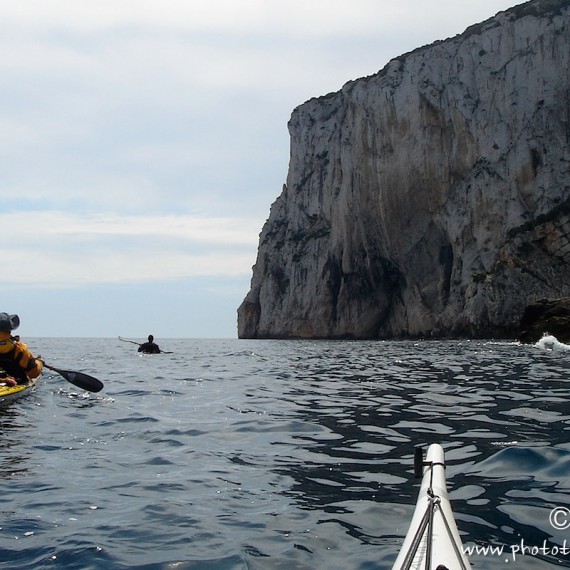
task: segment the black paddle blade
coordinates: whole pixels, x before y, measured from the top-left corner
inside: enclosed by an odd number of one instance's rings
[[[73,371],[69,371],[58,369],[52,366],[45,366],[59,374],[69,382],[74,385],[82,389],[93,392],[100,392],[104,386],[100,380],[81,372]]]

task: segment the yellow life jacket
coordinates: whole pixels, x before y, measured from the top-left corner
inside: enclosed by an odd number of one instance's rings
[[[9,338],[0,340],[0,368],[10,375],[20,380],[25,380],[39,376],[43,368],[43,364],[40,360],[36,360],[29,350],[27,345],[9,337]]]

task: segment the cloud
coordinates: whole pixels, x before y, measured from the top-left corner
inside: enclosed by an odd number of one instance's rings
[[[422,0],[409,0],[397,2],[390,0],[356,0],[348,4],[345,0],[290,0],[286,4],[264,0],[216,0],[200,1],[178,0],[101,0],[97,2],[81,3],[74,0],[28,0],[17,3],[2,3],[0,14],[8,31],[22,26],[39,31],[69,27],[86,34],[110,30],[124,33],[136,29],[144,28],[185,32],[198,32],[224,34],[235,34],[236,30],[248,35],[262,31],[274,35],[280,31],[286,31],[290,36],[318,38],[353,36],[365,33],[376,33],[397,27],[401,29],[422,22],[424,29],[434,28],[433,21],[441,18],[453,24],[476,10],[486,11],[490,17],[497,11],[514,4],[497,0],[479,0],[462,2],[462,10],[458,10],[456,0],[433,0],[429,4]]]
[[[155,29],[164,29],[232,33],[237,29],[249,33],[266,28],[270,34],[281,29],[290,29],[297,34],[316,36],[336,36],[340,33],[371,30],[380,16],[390,17],[394,3],[375,0],[357,0],[351,4],[341,0],[334,0],[307,2],[303,0],[291,0],[285,5],[264,0],[217,0],[199,1],[177,0],[120,0],[79,3],[75,0],[26,0],[15,5],[0,7],[0,14],[10,25],[9,30],[18,24],[40,30],[61,27],[61,22],[86,34],[109,29],[123,30],[128,27],[151,26]],[[421,5],[420,0],[409,0],[407,4]]]
[[[235,277],[249,274],[255,259],[256,244],[254,223],[243,219],[217,218],[183,215],[150,216],[82,215],[59,212],[37,212],[29,214],[17,213],[0,214],[0,226],[13,240],[11,248],[3,254],[3,266],[9,269],[3,273],[2,286],[17,284],[33,284],[46,287],[96,284],[157,282],[194,277]]]
[[[288,154],[287,121],[293,108],[312,97],[340,89],[346,81],[377,72],[393,56],[461,30],[460,19],[473,23],[465,13],[475,7],[487,17],[500,8],[499,0],[465,2],[461,11],[449,0],[395,2],[386,0],[324,1],[293,0],[286,4],[261,0],[212,0],[202,2],[183,0],[104,0],[88,3],[71,0],[28,0],[0,3],[0,16],[4,29],[0,43],[0,72],[7,88],[0,93],[0,151],[5,161],[1,174],[10,207],[19,201],[43,208],[115,209],[124,214],[145,211],[164,213],[176,208],[248,213],[253,209],[262,221],[286,177]]]

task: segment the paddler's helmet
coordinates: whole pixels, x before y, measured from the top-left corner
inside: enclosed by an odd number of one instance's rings
[[[18,315],[10,315],[4,312],[0,313],[0,331],[9,332],[18,328],[20,324],[20,320]]]

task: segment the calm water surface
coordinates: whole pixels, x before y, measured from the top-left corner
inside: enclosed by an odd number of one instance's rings
[[[486,570],[498,567],[544,569],[570,566],[570,530],[551,526],[550,513],[559,508],[561,527],[570,504],[570,354],[506,342],[331,342],[156,339],[169,354],[139,356],[135,346],[112,339],[41,339],[26,339],[32,349],[58,368],[84,371],[101,379],[106,387],[98,394],[84,393],[53,373],[45,374],[33,393],[0,410],[0,567],[23,569],[59,568],[72,569],[390,569],[412,516],[418,490],[412,466],[414,446],[440,442],[446,450],[448,487],[465,546],[496,549],[469,556],[474,568]]]

